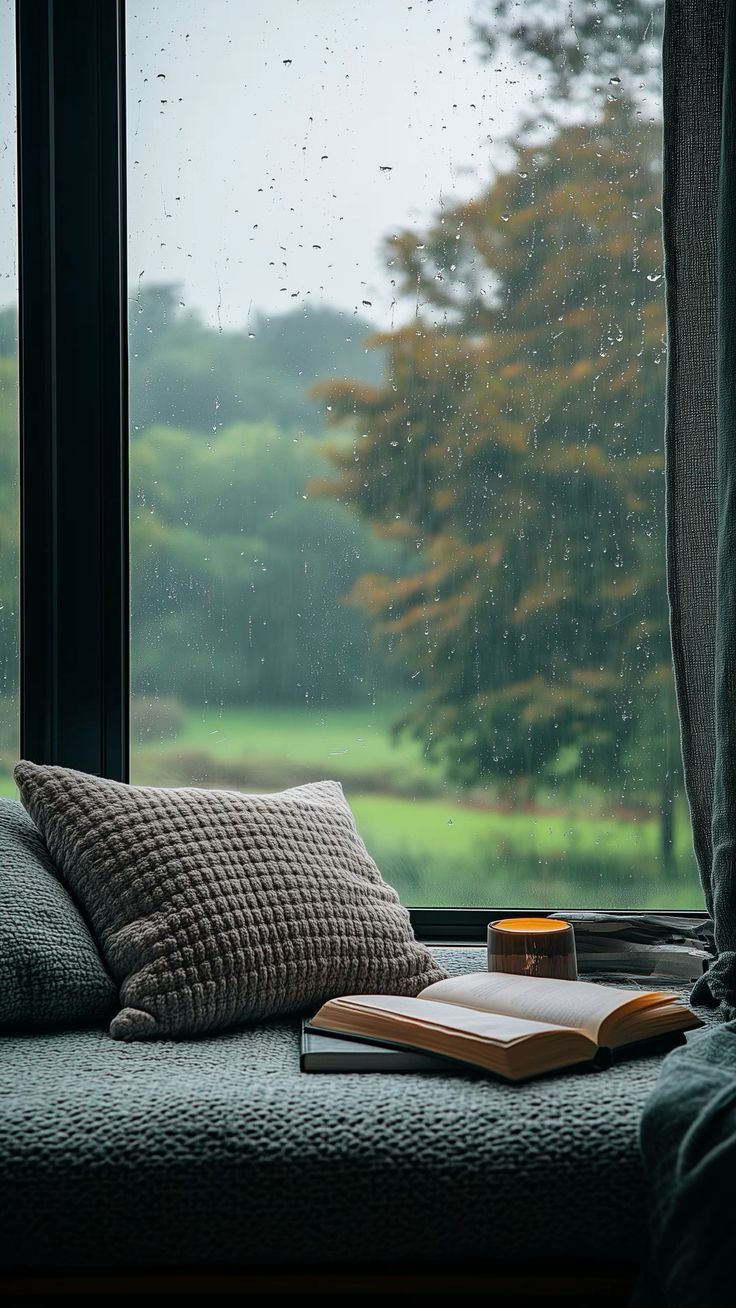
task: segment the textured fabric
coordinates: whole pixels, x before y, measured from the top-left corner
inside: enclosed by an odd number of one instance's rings
[[[667,545],[672,644],[686,786],[691,810],[695,848],[709,913],[713,910],[711,888],[713,787],[715,754],[714,674],[717,517],[716,500],[717,365],[716,260],[723,31],[723,1],[666,0],[663,54],[664,127],[663,213],[668,351],[666,414]]]
[[[103,966],[88,929],[65,889],[59,883],[41,836],[18,802],[0,798],[0,1028],[41,1028],[90,1025],[108,1019],[115,1005],[116,990]]]
[[[733,14],[730,0],[701,5],[668,2],[664,46],[665,125],[664,224],[668,310],[668,552],[673,648],[687,787],[691,805],[694,839],[708,910],[713,918],[717,960],[693,991],[696,1002],[720,1004],[726,1016],[736,1017],[736,620],[736,272],[736,147]]]
[[[691,803],[694,837],[708,910],[713,918],[717,960],[693,991],[696,1002],[720,1004],[726,1016],[736,1017],[736,625],[736,69],[736,43],[732,0],[702,5],[668,3],[664,48],[665,166],[664,216],[669,344],[667,457],[668,463],[668,539],[673,648],[681,722],[686,783]]]
[[[514,1087],[475,1074],[306,1075],[298,1071],[298,1022],[289,1020],[193,1041],[120,1044],[97,1032],[0,1040],[0,1257],[7,1266],[295,1265],[300,1263],[449,1265],[518,1257],[637,1259],[646,1249],[647,1236],[637,1136],[639,1113],[662,1060],[652,1055],[599,1072],[565,1073]],[[437,961],[450,973],[483,969],[484,949],[437,950]]]
[[[713,845],[711,888],[717,961],[699,988],[699,997],[716,1001],[732,1019],[736,1015],[736,5],[728,0],[726,11],[719,206],[718,211],[718,523],[715,684],[716,748],[712,837]]]
[[[734,1179],[736,1175],[736,1023],[730,1022],[716,1029],[694,1034],[685,1049],[675,1051],[665,1062],[662,1076],[644,1111],[641,1126],[641,1147],[648,1183],[650,1219],[654,1253],[635,1302],[641,1308],[663,1303],[673,1308],[717,1308],[734,1303]]]
[[[53,858],[85,910],[111,975],[120,983],[121,1009],[109,1028],[115,1038],[135,1039],[198,1033],[276,1014],[314,1008],[335,995],[364,992],[412,995],[443,975],[426,948],[414,939],[407,912],[381,876],[358,834],[350,810],[338,782],[324,781],[270,795],[128,786],[63,768],[21,762],[14,770],[22,801],[43,834]]]
[[[693,989],[693,1001],[718,1005],[725,1016],[736,1015],[736,647],[736,376],[736,102],[736,6],[733,0],[699,4],[668,0],[664,47],[665,173],[664,214],[668,308],[668,537],[673,644],[686,780],[691,806],[695,844],[708,909],[712,916],[718,958]],[[635,1299],[637,1308],[719,1305],[733,1303],[734,1166],[736,1162],[736,1050],[732,1026],[700,1034],[665,1061],[662,1078],[643,1112],[641,1134],[652,1234],[652,1252]]]

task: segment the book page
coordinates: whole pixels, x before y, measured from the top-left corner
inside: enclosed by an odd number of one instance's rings
[[[320,1025],[320,1016],[324,1011],[337,1009],[345,1013],[360,1013],[368,1010],[411,1021],[423,1026],[429,1024],[446,1030],[455,1031],[504,1045],[552,1031],[560,1031],[559,1025],[472,1008],[405,997],[377,995],[343,996],[328,1002],[312,1021],[311,1025]]]
[[[621,988],[585,982],[520,976],[506,973],[476,972],[434,983],[421,992],[419,1001],[450,1004],[578,1029],[597,1042],[600,1029],[608,1017],[625,1007],[641,1009],[672,1001],[673,996],[657,992],[634,992]]]

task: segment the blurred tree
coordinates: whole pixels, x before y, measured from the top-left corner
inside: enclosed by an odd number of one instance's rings
[[[13,305],[0,308],[0,357],[15,359],[17,351],[17,309]]]
[[[357,366],[367,377],[380,375],[380,359],[364,350],[365,324],[329,310],[306,318],[300,313],[256,322],[256,339],[225,337],[197,320],[179,314],[175,287],[156,287],[142,292],[143,312],[131,316],[132,350],[146,354],[148,373],[142,384],[135,370],[132,404],[180,414],[199,411],[200,430],[180,430],[170,420],[137,433],[131,445],[131,484],[134,489],[131,530],[134,689],[135,693],[178,696],[189,702],[370,703],[379,667],[382,691],[401,682],[400,670],[388,671],[372,648],[365,618],[340,602],[364,566],[389,567],[397,549],[376,542],[369,529],[344,508],[304,501],[305,483],[328,468],[320,442],[296,429],[284,433],[270,423],[230,424],[214,433],[204,427],[205,387],[219,387],[224,395],[250,343],[259,349],[252,366],[265,388],[250,400],[263,416],[279,400],[287,413],[309,413],[312,433],[321,423],[317,402],[304,398],[305,385],[321,372]],[[16,694],[18,623],[18,519],[17,316],[13,308],[0,309],[0,704]],[[15,729],[15,707],[0,715],[0,749],[5,742],[4,723]],[[293,376],[293,393],[284,397],[283,379]]]
[[[612,89],[621,90],[640,107],[647,104],[658,114],[662,31],[664,7],[660,0],[481,0],[472,23],[483,57],[502,67],[508,58],[514,69],[525,68],[538,74],[539,91],[529,99],[527,126],[546,119],[556,124],[569,123],[573,114],[588,122],[595,117]]]
[[[283,428],[295,426],[311,434],[321,434],[323,426],[319,409],[308,393],[310,385],[319,377],[353,375],[365,380],[378,380],[381,360],[365,351],[364,340],[368,329],[366,322],[332,308],[300,309],[284,315],[256,315],[247,330],[220,332],[185,307],[180,286],[169,284],[143,286],[129,305],[131,372],[131,430],[134,437],[154,423],[211,433],[233,422],[271,422]]]
[[[386,249],[393,276],[417,310],[411,324],[376,338],[387,354],[386,381],[375,387],[346,381],[321,387],[336,421],[354,420],[354,448],[332,452],[339,480],[314,486],[357,510],[382,538],[401,541],[417,563],[398,578],[365,571],[350,597],[387,634],[414,679],[415,698],[397,728],[410,729],[461,783],[503,777],[517,789],[536,785],[543,775],[612,781],[635,734],[640,702],[668,672],[667,620],[661,544],[663,332],[657,187],[659,131],[644,122],[630,98],[611,94],[599,122],[562,126],[550,139],[520,146],[514,162],[477,199],[442,210],[425,232],[401,232]]]
[[[134,692],[148,697],[177,696],[190,703],[371,703],[379,668],[364,618],[340,602],[364,566],[386,568],[395,549],[372,538],[369,529],[344,507],[306,502],[304,484],[327,466],[316,441],[263,424],[232,424],[213,436],[161,426],[148,428],[131,446],[131,483],[135,490],[131,527]],[[385,670],[380,675],[383,690],[392,678]]]

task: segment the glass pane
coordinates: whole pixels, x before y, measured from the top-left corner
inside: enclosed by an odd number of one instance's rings
[[[369,849],[409,905],[697,906],[699,899],[682,790],[669,660],[664,569],[663,454],[664,320],[660,239],[659,3],[585,0],[572,11],[566,0],[537,7],[528,27],[513,0],[356,1],[130,1],[128,8],[133,669],[133,777],[139,781],[270,790],[327,775],[342,781]]]
[[[0,795],[16,795],[12,771],[19,749],[18,706],[18,464],[17,249],[14,6],[11,0],[0,0]]]

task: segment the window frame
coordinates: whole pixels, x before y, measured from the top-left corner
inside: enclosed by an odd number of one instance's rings
[[[20,573],[20,742],[22,755],[35,761],[62,764],[125,781],[128,774],[128,513],[127,286],[125,208],[124,0],[15,0],[18,140],[18,261],[21,556]]]
[[[18,140],[18,255],[21,554],[20,577],[20,737],[22,755],[38,762],[60,764],[122,781],[129,780],[129,602],[128,389],[125,62],[125,0],[16,0],[16,48]],[[494,916],[528,915],[530,908],[414,908],[409,910],[417,936],[433,943],[485,944],[487,924]],[[704,912],[678,912],[684,924],[705,920]]]

